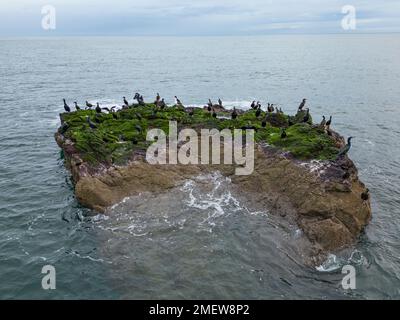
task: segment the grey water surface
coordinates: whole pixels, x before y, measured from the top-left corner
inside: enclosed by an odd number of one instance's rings
[[[117,38],[2,39],[0,45],[0,299],[30,298],[51,299],[107,298],[118,299],[135,298],[174,298],[279,299],[320,298],[324,299],[373,298],[396,299],[400,298],[400,54],[400,35],[267,36],[263,37]],[[150,100],[159,92],[170,104],[176,94],[185,104],[202,105],[210,98],[216,101],[220,97],[228,106],[248,107],[251,101],[272,102],[287,112],[294,112],[302,98],[307,97],[314,120],[319,121],[323,115],[333,115],[333,128],[346,136],[356,136],[350,155],[358,167],[360,177],[372,191],[373,219],[358,243],[351,249],[335,256],[325,266],[329,273],[301,264],[301,253],[295,250],[300,231],[279,221],[274,212],[249,208],[232,194],[229,181],[218,174],[191,180],[173,190],[157,195],[145,194],[128,199],[110,210],[110,215],[96,215],[79,205],[74,197],[73,186],[53,136],[59,124],[58,115],[62,110],[62,97],[72,105],[75,100],[81,105],[87,100],[105,105],[121,104],[123,95],[131,100],[137,90]],[[356,290],[348,291],[341,287],[341,266],[351,263],[357,271]],[[56,268],[56,290],[42,290],[42,267],[49,264]],[[204,191],[204,180],[210,183]]]

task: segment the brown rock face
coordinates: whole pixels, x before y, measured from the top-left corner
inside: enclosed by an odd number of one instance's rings
[[[211,166],[177,165],[150,165],[144,159],[143,154],[137,154],[129,164],[123,167],[100,167],[92,168],[81,160],[72,143],[65,140],[61,133],[56,133],[56,141],[64,151],[67,166],[70,170],[75,184],[75,194],[81,204],[97,211],[104,212],[106,208],[121,201],[126,197],[143,192],[159,192],[174,187],[185,180],[200,173],[218,170],[231,178],[232,182],[242,195],[252,202],[266,207],[284,216],[290,221],[298,224],[310,241],[322,252],[336,250],[352,244],[371,218],[370,202],[361,200],[361,193],[365,191],[365,185],[359,181],[356,168],[352,161],[346,157],[336,161],[319,161],[301,162],[278,150],[266,145],[258,145],[256,149],[254,173],[247,176],[234,176],[234,167],[225,165]],[[342,144],[340,135],[337,144]]]

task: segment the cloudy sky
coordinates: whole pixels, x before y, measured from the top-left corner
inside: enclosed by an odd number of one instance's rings
[[[251,35],[289,33],[337,33],[344,32],[341,26],[343,16],[342,7],[350,4],[356,8],[357,29],[350,32],[400,32],[400,0],[242,0],[100,0],[0,0],[0,36],[115,35],[127,36],[132,35]],[[42,9],[43,5],[52,5],[56,10],[56,30],[46,30],[42,28]]]

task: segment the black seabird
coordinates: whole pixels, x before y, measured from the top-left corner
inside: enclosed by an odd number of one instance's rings
[[[349,137],[347,141],[347,143],[339,152],[336,159],[338,159],[343,156],[344,156],[348,153],[351,148],[351,141],[353,137]]]
[[[326,120],[325,116],[321,117],[323,118],[320,124],[320,127],[324,128],[326,124]]]
[[[271,112],[274,112],[275,108],[274,109],[274,104],[271,104],[270,107],[271,108]]]
[[[102,111],[101,110],[101,106],[100,108],[98,101],[95,109],[97,113],[101,113]]]
[[[368,201],[369,199],[369,189],[367,188],[361,195],[361,199],[364,201]]]
[[[256,101],[252,101],[251,106],[252,109],[255,109],[256,103]]]
[[[332,116],[330,116],[330,118],[326,123],[326,127],[329,129],[330,126],[332,121]]]
[[[231,117],[233,120],[236,119],[238,115],[235,106],[231,115]]]
[[[123,97],[123,101],[126,106],[129,106],[129,103],[126,99],[126,97]]]
[[[208,99],[208,104],[207,105],[212,108],[213,106],[213,104],[211,100],[212,99]]]
[[[304,98],[300,104],[298,108],[298,111],[302,111],[302,110],[304,107],[306,103],[306,100],[308,100]]]
[[[306,123],[309,121],[310,117],[309,112],[309,108],[305,109],[307,110],[306,114],[303,119],[303,122]]]
[[[71,110],[69,106],[67,104],[65,99],[63,99],[64,104],[64,108],[66,112],[71,112]]]
[[[257,118],[261,115],[261,105],[259,105],[257,109],[255,114]]]
[[[182,105],[181,101],[176,97],[178,96],[175,96],[176,102],[176,103],[178,106],[182,106]]]
[[[96,129],[97,127],[98,126],[91,121],[89,116],[86,117],[86,118],[90,128],[92,129]]]
[[[218,102],[220,107],[221,106],[222,108],[222,101],[219,97]]]
[[[74,102],[76,110],[77,111],[81,110],[82,109],[78,106],[77,102]]]
[[[160,108],[163,109],[166,107],[166,102],[165,104],[164,98],[162,99],[161,100],[159,104]]]
[[[86,104],[87,108],[91,109],[93,106],[92,104],[87,101],[86,100]]]

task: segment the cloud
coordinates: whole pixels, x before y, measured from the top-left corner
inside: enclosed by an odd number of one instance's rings
[[[350,1],[344,0],[307,0],[303,1],[289,0],[274,1],[270,0],[157,0],[134,0],[129,2],[121,0],[40,0],[36,1],[26,0],[2,0],[0,7],[0,35],[48,35],[41,27],[41,6],[51,4],[57,9],[57,29],[50,33],[56,35],[242,35],[284,33],[326,33],[341,32],[340,21],[343,16],[340,9]],[[351,0],[357,11],[358,32],[400,31],[400,0]]]

